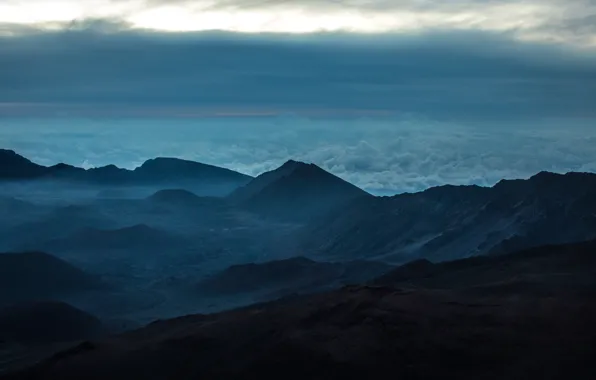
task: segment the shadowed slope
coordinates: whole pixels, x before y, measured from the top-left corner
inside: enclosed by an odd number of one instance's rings
[[[527,180],[502,181],[490,189],[476,186],[443,186],[429,189],[419,193],[398,195],[393,197],[363,199],[311,223],[303,230],[301,250],[316,258],[321,257],[327,260],[352,260],[358,258],[364,259],[385,260],[394,263],[403,263],[420,258],[427,258],[434,261],[449,260],[495,252],[504,253],[540,245],[567,243],[588,240],[596,238],[596,175],[584,173],[571,173],[564,175],[542,172]]]
[[[0,309],[0,336],[4,341],[30,343],[71,341],[96,338],[104,331],[101,322],[93,316],[69,305],[61,302],[38,302],[36,303],[21,304]]]
[[[563,294],[592,296],[596,295],[596,241],[572,244],[543,246],[504,255],[478,257],[434,264],[425,260],[416,261],[397,268],[375,280],[373,284],[403,287],[462,290],[468,293],[510,295],[532,294],[553,296]]]
[[[232,266],[199,283],[198,290],[209,294],[222,296],[256,292],[262,292],[270,295],[270,299],[279,298],[284,295],[315,292],[338,287],[342,285],[361,283],[374,278],[390,270],[392,267],[381,263],[367,262],[329,263],[317,262],[301,257],[261,263],[255,263]]]
[[[17,302],[22,300],[41,299],[46,299],[58,296],[103,287],[99,279],[82,271],[68,263],[50,255],[38,252],[28,253],[10,253],[0,254],[0,302]]]
[[[143,379],[306,379],[348,379],[381,378],[390,373],[394,378],[415,379],[512,379],[535,378],[566,379],[570,378],[589,379],[596,374],[593,363],[596,309],[593,304],[554,299],[505,300],[486,302],[433,292],[406,293],[386,288],[350,288],[332,293],[277,302],[210,316],[191,316],[155,323],[143,329],[105,341],[86,344],[57,356],[29,371],[11,376],[7,379]]]
[[[260,175],[244,187],[240,188],[230,195],[230,199],[248,209],[268,217],[290,220],[307,220],[324,214],[329,211],[360,197],[372,197],[368,193],[315,165],[290,160],[277,169]]]

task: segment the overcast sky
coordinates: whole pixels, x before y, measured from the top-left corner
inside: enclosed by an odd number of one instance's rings
[[[451,0],[285,0],[3,0],[0,4],[0,115],[175,116],[280,114],[294,111],[306,115],[374,115],[398,113],[421,113],[427,116],[487,118],[553,116],[592,117],[596,110],[596,0]]]
[[[387,192],[419,189],[439,183],[492,183],[501,177],[527,176],[538,170],[595,170],[596,154],[591,153],[596,119],[596,0],[287,0],[0,0],[0,132],[3,146],[20,149],[40,162],[67,161],[90,166],[109,163],[109,158],[128,168],[153,155],[166,154],[201,160],[256,174],[293,157],[313,161],[366,188]],[[29,119],[39,126],[51,123],[52,136],[43,135],[43,128],[31,129]],[[151,135],[139,134],[139,126],[153,121]],[[90,120],[99,120],[82,135],[75,131]],[[322,134],[320,140],[308,139],[305,131]],[[112,133],[116,124],[123,135]],[[66,138],[56,130],[70,131]]]

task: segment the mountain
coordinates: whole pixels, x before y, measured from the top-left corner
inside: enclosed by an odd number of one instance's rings
[[[503,283],[514,280],[519,268],[526,275],[545,275],[556,282],[557,266],[563,274],[585,274],[596,269],[594,242],[583,245],[547,247],[514,255],[480,259],[476,258],[449,264],[413,263],[381,278],[390,285],[352,286],[322,294],[295,297],[212,315],[193,315],[155,322],[142,329],[96,342],[87,342],[57,355],[29,369],[3,377],[12,380],[126,379],[139,378],[155,380],[168,379],[317,379],[321,380],[383,378],[388,374],[398,379],[507,379],[546,378],[554,380],[595,378],[596,370],[593,361],[596,338],[596,304],[593,293],[577,293],[581,286],[564,293],[476,291],[479,283]],[[432,271],[440,279],[424,288],[421,282],[406,284],[410,281],[430,276]],[[593,274],[588,289],[595,283]],[[490,279],[481,280],[489,273]],[[508,290],[521,288],[508,286]]]
[[[491,188],[472,186],[442,186],[411,194],[403,194],[391,197],[361,199],[306,226],[301,233],[300,252],[309,252],[309,256],[330,260],[349,260],[360,259],[381,260],[397,264],[423,258],[435,261],[448,260],[492,253],[505,253],[541,245],[582,241],[596,238],[596,175],[585,173],[569,173],[564,175],[542,172],[526,180],[514,180],[502,181]]]
[[[0,254],[0,303],[10,303],[30,300],[51,299],[62,295],[100,288],[103,286],[99,279],[86,273],[66,262],[48,254],[39,252],[29,252],[27,253],[6,253]]]
[[[68,341],[73,341],[96,338],[103,333],[102,323],[95,317],[89,314],[62,302],[47,301],[14,305],[0,309],[0,336],[4,341],[24,343],[40,343]]]
[[[592,297],[596,296],[596,240],[578,243],[542,246],[502,255],[482,256],[447,262],[433,263],[427,260],[418,260],[395,269],[374,280],[372,284],[404,288],[445,289],[455,290],[476,295],[518,296],[522,295],[543,296],[587,296]]]
[[[310,293],[339,287],[343,285],[361,283],[372,279],[393,268],[384,264],[372,262],[333,263],[317,262],[301,257],[297,257],[283,260],[239,265],[235,265],[202,281],[198,286],[198,290],[207,294],[221,296],[258,292],[262,294],[261,299],[273,299],[292,294]]]
[[[242,182],[246,183],[252,179],[252,177],[227,169],[191,161],[173,158],[155,158],[147,161],[133,171],[135,179],[140,180],[166,182],[178,180],[189,181],[196,179],[219,181]]]
[[[234,191],[228,198],[250,210],[269,217],[293,220],[305,220],[322,215],[331,210],[360,197],[373,197],[368,193],[313,164],[308,164],[290,160],[277,169],[263,174],[255,178],[245,186]]]
[[[94,184],[122,184],[131,185],[154,184],[200,184],[224,190],[228,193],[240,186],[244,185],[250,181],[252,177],[227,169],[191,161],[174,158],[161,158],[150,159],[134,170],[121,169],[113,165],[97,168],[85,169],[61,163],[50,167],[38,165],[12,151],[6,150],[0,150],[0,180],[53,179],[86,182]]]
[[[46,173],[47,169],[46,167],[36,164],[10,150],[0,149],[0,179],[20,180],[23,179],[34,178],[42,176]]]

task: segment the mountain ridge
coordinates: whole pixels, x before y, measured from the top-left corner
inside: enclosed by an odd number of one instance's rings
[[[443,185],[415,193],[406,193],[388,197],[377,197],[353,203],[324,217],[303,230],[300,246],[301,251],[312,252],[312,258],[329,259],[352,259],[389,260],[396,265],[419,258],[427,258],[435,260],[448,260],[490,253],[503,253],[545,244],[568,243],[596,238],[596,174],[571,172],[566,174],[542,172],[524,180],[503,180],[491,187]]]
[[[132,170],[125,169],[112,165],[86,169],[63,163],[50,166],[45,166],[37,164],[11,150],[1,149],[0,154],[0,180],[53,179],[62,179],[80,181],[116,183],[143,182],[162,182],[170,180],[183,180],[187,181],[211,179],[233,181],[243,184],[254,177],[225,168],[183,159],[167,157],[159,157],[147,160],[140,166]]]
[[[234,202],[267,217],[302,221],[314,218],[357,198],[373,196],[360,188],[321,168],[315,164],[289,160],[278,168],[260,175],[244,186],[232,193],[228,198]]]

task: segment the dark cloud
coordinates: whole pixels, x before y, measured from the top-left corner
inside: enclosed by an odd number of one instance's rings
[[[516,42],[505,35],[494,35],[477,32],[450,32],[415,35],[376,35],[317,34],[305,35],[249,35],[213,32],[173,34],[127,30],[125,24],[99,21],[74,24],[68,31],[35,33],[34,29],[14,37],[0,37],[0,103],[54,103],[63,107],[109,105],[124,107],[240,107],[260,109],[366,109],[421,113],[433,116],[476,116],[489,118],[508,116],[594,116],[596,95],[596,58],[589,52],[580,52],[559,46]]]

